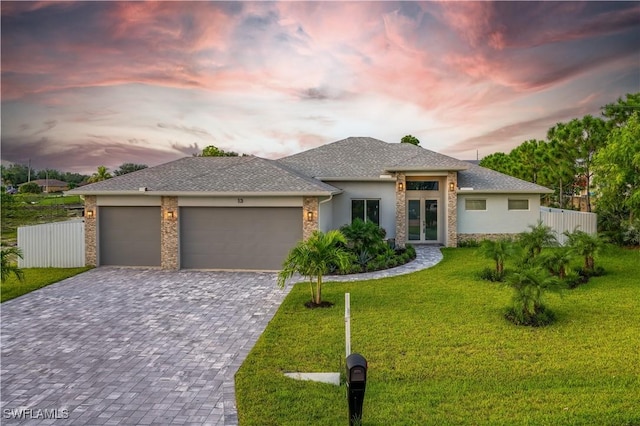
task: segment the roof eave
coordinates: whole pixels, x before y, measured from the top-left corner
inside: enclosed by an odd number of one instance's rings
[[[342,190],[329,191],[329,190],[324,191],[320,190],[316,191],[271,191],[267,192],[249,191],[230,191],[224,192],[218,191],[214,192],[200,191],[157,191],[149,190],[145,191],[133,190],[116,190],[112,191],[100,190],[95,191],[81,191],[74,192],[70,195],[121,196],[146,195],[147,196],[183,196],[206,197],[256,197],[260,196],[267,197],[283,196],[287,197],[292,196],[327,196],[341,194]]]
[[[397,166],[391,167],[385,167],[384,169],[385,171],[394,172],[410,171],[411,172],[419,171],[430,172],[438,172],[459,171],[463,171],[468,169],[469,167],[464,166],[448,167],[409,167],[405,166],[403,167]]]
[[[555,192],[547,188],[540,190],[527,190],[505,189],[458,189],[457,193],[462,194],[478,194],[482,193],[505,194],[511,194],[515,193],[522,194],[549,194]]]
[[[332,181],[371,181],[390,182],[394,182],[396,181],[395,177],[391,177],[393,176],[383,178],[377,177],[352,177],[354,176],[346,177],[344,176],[340,177],[331,176],[333,177],[315,177],[315,179],[325,182]]]

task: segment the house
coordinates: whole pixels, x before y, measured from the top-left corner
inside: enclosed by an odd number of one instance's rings
[[[520,233],[539,218],[540,194],[552,192],[546,188],[508,176],[410,144],[390,143],[367,137],[352,137],[277,160],[270,160],[257,157],[189,157],[74,189],[67,193],[84,195],[85,201],[85,232],[87,265],[157,266],[168,269],[233,269],[278,270],[290,247],[314,231],[336,229],[358,218],[379,224],[398,245],[429,243],[455,247],[460,241]]]
[[[49,193],[60,192],[64,191],[68,189],[68,183],[60,180],[54,179],[38,179],[30,181],[32,183],[36,183],[44,193]],[[25,184],[21,184],[21,186]]]

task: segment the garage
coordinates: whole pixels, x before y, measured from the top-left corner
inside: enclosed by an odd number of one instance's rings
[[[99,208],[98,220],[99,224],[99,265],[130,266],[161,266],[161,214],[160,207],[140,206],[104,206]]]
[[[232,269],[279,270],[288,252],[302,237],[302,208],[295,207],[180,207],[180,247],[181,269]]]

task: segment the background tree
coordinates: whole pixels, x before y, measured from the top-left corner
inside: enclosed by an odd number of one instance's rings
[[[624,125],[634,113],[640,113],[640,92],[633,94],[626,94],[626,99],[618,98],[617,102],[605,105],[602,109],[602,113],[608,120],[609,127],[618,127]]]
[[[42,193],[42,189],[41,188],[37,183],[33,182],[29,182],[21,185],[18,192],[21,193],[38,194]]]
[[[322,283],[322,276],[326,274],[335,266],[342,270],[346,269],[350,262],[350,254],[343,248],[347,241],[343,234],[335,229],[324,233],[316,230],[307,240],[299,242],[289,253],[283,264],[283,268],[277,277],[279,286],[284,287],[287,279],[297,273],[309,278],[311,293],[311,303],[315,305],[321,305],[322,301],[321,291]],[[315,278],[316,284],[315,290],[313,284]]]
[[[514,162],[511,156],[501,152],[497,152],[484,157],[479,163],[480,166],[488,168],[499,172],[508,175],[512,175],[514,167]]]
[[[595,153],[606,144],[607,127],[604,120],[587,115],[580,119],[574,119],[567,123],[559,123],[549,131],[551,135],[571,147],[575,151],[578,174],[583,177],[586,191],[586,203],[587,211],[591,213],[591,181],[593,174],[592,164]]]
[[[640,112],[636,112],[629,117],[627,122],[613,129],[609,135],[607,145],[598,152],[594,158],[595,179],[600,194],[599,207],[621,210],[628,213],[628,220],[633,221],[634,217],[640,217]]]
[[[104,166],[98,166],[97,171],[97,172],[92,175],[87,181],[91,183],[103,181],[112,178],[112,175],[108,172],[108,168]]]
[[[123,163],[123,164],[119,166],[119,168],[114,171],[114,175],[116,176],[120,176],[140,170],[148,168],[148,166],[144,164],[127,163]]]
[[[419,139],[414,136],[410,135],[406,135],[401,138],[401,143],[408,143],[414,145],[419,146],[420,142]]]
[[[28,181],[29,173],[29,167],[19,164],[11,164],[9,167],[1,166],[0,167],[2,179],[5,183],[10,185],[17,186]],[[35,176],[35,171],[31,168],[31,176]]]
[[[43,169],[38,171],[35,174],[35,179],[50,179],[63,180],[63,175],[60,171],[53,169]],[[33,177],[34,176],[32,172],[32,179]]]
[[[203,148],[202,153],[197,156],[206,157],[234,157],[238,156],[238,153],[231,151],[225,151],[212,145]]]

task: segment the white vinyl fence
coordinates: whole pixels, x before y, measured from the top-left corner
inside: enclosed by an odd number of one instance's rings
[[[540,218],[544,224],[551,227],[555,232],[560,244],[564,244],[567,238],[563,234],[565,231],[572,232],[576,229],[593,235],[597,234],[597,216],[595,213],[583,212],[561,209],[545,207],[540,207]]]
[[[18,245],[23,253],[23,259],[17,259],[19,268],[40,267],[80,267],[85,266],[85,243],[84,238],[85,232],[84,221],[82,219],[69,221],[21,227],[18,228]]]

